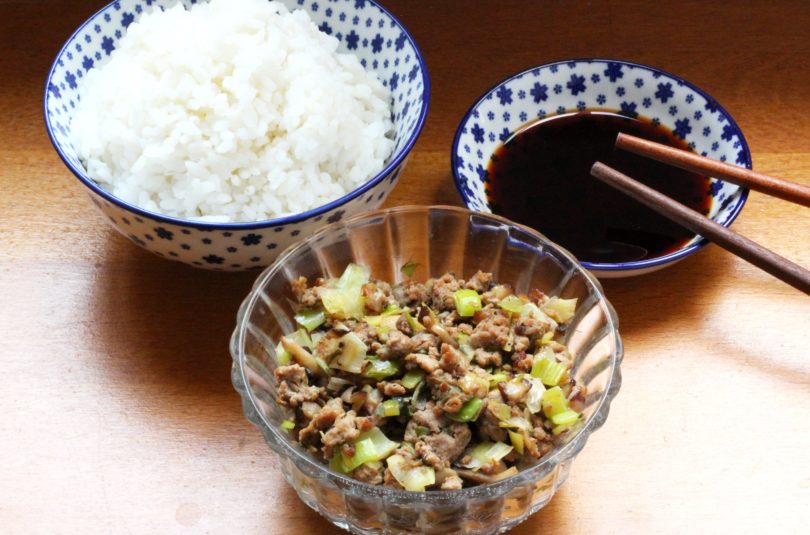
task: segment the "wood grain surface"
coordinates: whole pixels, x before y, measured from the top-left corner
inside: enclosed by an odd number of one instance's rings
[[[214,274],[167,262],[138,249],[108,227],[52,149],[42,125],[41,98],[47,69],[66,38],[103,0],[0,0],[0,356],[3,368],[0,391],[0,532],[13,534],[90,533],[198,533],[341,534],[302,503],[279,475],[277,460],[245,418],[230,382],[227,343],[238,305],[257,274]],[[512,533],[808,533],[810,514],[810,298],[712,245],[666,271],[635,279],[606,281],[606,291],[619,313],[626,349],[623,386],[606,425],[590,439],[565,486],[549,505]],[[803,1],[719,2],[386,0],[385,4],[409,27],[427,58],[433,85],[431,113],[405,175],[387,203],[459,204],[449,171],[449,149],[455,127],[469,105],[486,89],[511,73],[548,61],[579,57],[615,57],[651,64],[679,74],[710,92],[734,115],[748,137],[757,171],[810,184],[810,4]],[[733,228],[803,266],[810,266],[810,210],[754,193]]]

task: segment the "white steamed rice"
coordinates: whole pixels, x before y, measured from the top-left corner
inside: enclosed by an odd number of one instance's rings
[[[309,210],[345,195],[379,172],[393,149],[390,94],[374,75],[365,71],[355,56],[336,52],[338,40],[319,31],[303,10],[289,11],[282,4],[265,0],[213,0],[186,10],[181,6],[145,14],[129,28],[106,64],[90,71],[84,79],[84,94],[72,123],[71,140],[90,177],[118,197],[147,210],[182,218],[218,222],[263,220]]]

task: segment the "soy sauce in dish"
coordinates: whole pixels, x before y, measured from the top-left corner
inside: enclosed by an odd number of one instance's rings
[[[708,177],[667,166],[614,148],[617,133],[622,132],[688,150],[688,145],[670,131],[643,118],[632,119],[611,112],[589,111],[554,116],[525,125],[495,151],[488,166],[486,189],[492,211],[538,230],[573,253],[579,260],[594,263],[619,263],[658,257],[675,251],[694,238],[694,234],[594,178],[588,173],[594,162],[600,161],[640,181],[706,216],[710,206]]]

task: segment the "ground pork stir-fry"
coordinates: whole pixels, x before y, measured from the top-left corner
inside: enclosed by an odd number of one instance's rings
[[[552,449],[557,439],[579,426],[586,392],[570,376],[571,358],[561,341],[563,331],[573,315],[576,301],[548,296],[534,289],[527,295],[516,295],[509,286],[497,284],[490,273],[478,272],[466,281],[449,273],[422,283],[411,280],[397,285],[371,280],[366,269],[351,263],[339,279],[309,281],[300,277],[291,287],[297,301],[299,331],[282,338],[277,348],[278,403],[288,410],[289,418],[281,424],[302,446],[336,470],[368,483],[412,490],[453,490],[503,479],[536,462]]]

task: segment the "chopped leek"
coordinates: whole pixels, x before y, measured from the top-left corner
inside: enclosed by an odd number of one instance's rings
[[[323,373],[329,376],[333,373],[329,366],[325,360],[318,356],[314,356],[314,359],[317,364]]]
[[[504,421],[499,422],[499,427],[504,428],[508,428],[528,431],[532,431],[532,426],[530,422],[524,418],[517,416],[513,416]]]
[[[370,461],[381,461],[395,451],[399,444],[388,439],[379,428],[375,427],[370,430],[360,435],[354,443],[354,455],[350,456],[341,453],[343,465],[347,471],[351,471],[361,465]]]
[[[365,316],[363,319],[365,322],[372,326],[377,327],[381,326],[383,318],[383,316],[381,315],[373,315],[369,316]]]
[[[296,322],[310,332],[323,324],[326,320],[326,313],[322,310],[304,310],[293,316]]]
[[[403,468],[406,463],[405,458],[400,455],[391,455],[387,460],[388,467],[391,473],[400,485],[407,490],[421,492],[425,491],[425,488],[435,484],[435,472],[433,468],[425,466],[417,466],[407,469]]]
[[[522,455],[524,452],[524,438],[521,433],[509,430],[508,433],[512,445],[517,453]]]
[[[292,337],[282,337],[281,343],[285,351],[299,364],[309,369],[312,373],[320,375],[324,372],[321,367],[312,354],[292,339]]]
[[[412,316],[408,310],[404,310],[404,315],[410,327],[413,331],[415,333],[421,332],[425,330],[424,326]]]
[[[343,273],[336,283],[336,287],[340,289],[360,288],[369,281],[370,273],[366,268],[353,263],[350,263],[345,269]]]
[[[280,366],[288,366],[291,362],[291,355],[284,349],[283,345],[280,341],[275,348],[276,356],[277,361]]]
[[[553,424],[558,425],[569,425],[573,423],[579,419],[579,414],[574,411],[569,409],[560,413],[554,414],[550,418]]]
[[[470,336],[466,334],[462,333],[458,335],[458,347],[467,358],[470,361],[474,355],[474,350],[470,344]]]
[[[554,436],[560,435],[562,433],[568,431],[573,431],[579,428],[582,424],[580,419],[576,419],[573,423],[569,424],[563,424],[553,427],[552,432]]]
[[[512,417],[512,413],[510,407],[504,403],[492,401],[490,401],[488,405],[490,412],[495,415],[497,419],[502,420],[507,420]]]
[[[491,477],[493,481],[499,481],[517,474],[518,472],[517,467],[513,466]]]
[[[483,400],[479,398],[472,398],[465,403],[458,412],[454,414],[447,414],[447,416],[453,420],[460,422],[467,422],[474,421],[478,418],[483,404]]]
[[[567,370],[566,366],[560,363],[555,362],[550,364],[542,376],[541,379],[544,384],[548,386],[555,386],[559,385],[560,380],[566,371]]]
[[[400,415],[400,402],[396,400],[390,399],[385,401],[378,406],[376,410],[377,415],[383,417],[392,417]]]
[[[478,394],[482,395],[486,395],[490,388],[490,381],[471,372],[469,372],[459,380],[458,385],[465,393],[474,395]]]
[[[538,355],[535,359],[531,371],[531,376],[535,378],[542,378],[544,374],[548,368],[551,364],[551,362],[548,358],[542,357]]]
[[[520,312],[520,317],[532,317],[536,319],[542,320],[546,318],[546,315],[538,306],[531,302],[529,302],[524,304]]]
[[[388,329],[395,328],[400,315],[402,311],[397,304],[389,304],[386,308],[380,315],[366,316],[362,319],[373,326],[378,327],[384,327]]]
[[[305,329],[299,329],[286,337],[290,339],[301,346],[308,349],[313,349],[314,346],[311,337]]]
[[[394,315],[399,315],[402,311],[402,310],[397,303],[390,303],[382,313],[382,317]]]
[[[546,345],[541,352],[535,358],[531,372],[532,377],[540,379],[542,383],[548,386],[557,386],[567,369],[565,365],[557,362],[554,356],[554,351]]]
[[[500,301],[498,304],[500,308],[512,314],[520,314],[522,310],[525,302],[518,297],[514,295],[509,295]]]
[[[360,287],[354,288],[323,288],[320,293],[321,300],[326,311],[329,315],[337,318],[344,319],[352,318],[361,320],[364,316],[364,301]]]
[[[461,289],[454,292],[453,296],[457,312],[462,317],[472,317],[476,311],[482,309],[481,297],[475,290],[467,289]]]
[[[342,351],[339,357],[332,362],[332,367],[343,370],[350,373],[360,374],[363,370],[366,360],[366,356],[367,346],[359,338],[355,333],[351,332],[344,335],[341,339]]]
[[[574,316],[577,302],[577,298],[571,299],[563,299],[556,297],[551,297],[542,307],[543,312],[544,312],[561,323],[566,323]]]
[[[352,388],[353,390],[354,386],[352,382],[342,378],[336,377],[331,377],[328,382],[327,386],[327,390],[331,392],[337,392],[347,387]]]
[[[373,359],[369,358],[369,363],[363,373],[363,377],[378,380],[382,380],[397,374],[401,369],[401,363],[397,361],[392,361]]]
[[[416,263],[411,260],[410,259],[407,263],[402,266],[400,270],[402,274],[408,278],[412,278],[415,271],[419,264]]]
[[[410,390],[416,387],[420,383],[421,383],[425,375],[424,371],[420,369],[415,369],[407,372],[400,381],[403,387]]]
[[[342,453],[339,450],[333,457],[330,462],[330,468],[335,471],[341,473],[346,474],[351,471],[344,466]]]
[[[512,451],[513,446],[498,442],[481,442],[472,449],[470,455],[471,461],[465,466],[475,471],[486,465],[495,464]]]
[[[534,378],[530,378],[532,386],[527,397],[526,404],[527,409],[533,414],[539,413],[542,409],[542,398],[545,391],[546,390],[541,380]]]
[[[383,315],[381,323],[379,330],[381,334],[387,333],[389,331],[397,328],[397,324],[401,316],[399,315],[391,315],[387,316]]]
[[[496,388],[497,384],[501,382],[507,381],[509,380],[509,376],[503,373],[498,373],[490,376],[490,389]]]
[[[544,345],[544,346],[548,344],[553,340],[554,336],[554,332],[552,331],[547,331],[542,337],[539,344]]]
[[[543,411],[547,418],[551,418],[555,415],[563,413],[569,410],[568,404],[564,394],[560,387],[556,386],[545,391],[542,398]]]
[[[286,430],[292,430],[295,428],[295,424],[292,420],[286,419],[281,423],[281,427]]]
[[[367,466],[373,469],[378,471],[382,469],[383,465],[381,461],[370,461],[364,464]]]

